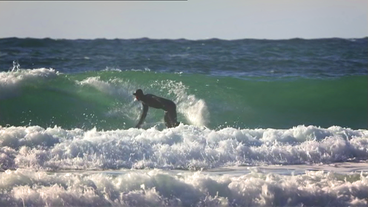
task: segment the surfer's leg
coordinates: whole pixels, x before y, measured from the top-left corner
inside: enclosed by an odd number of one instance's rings
[[[176,106],[174,105],[168,112],[169,122],[170,120],[169,124],[170,122],[170,127],[175,127],[179,125],[179,122],[178,124],[177,119]]]
[[[168,128],[170,128],[170,121],[169,114],[166,110],[165,112],[164,117],[165,126]]]
[[[167,111],[165,111],[164,119],[166,127],[168,128],[175,127],[179,125],[179,121],[178,123],[177,120],[176,105],[173,103],[167,107]]]

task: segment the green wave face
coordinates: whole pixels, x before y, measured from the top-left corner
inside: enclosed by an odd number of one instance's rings
[[[244,79],[229,77],[220,77],[196,74],[160,73],[148,71],[102,71],[74,74],[60,74],[51,77],[27,79],[11,86],[7,83],[3,82],[0,94],[0,125],[20,126],[25,125],[39,125],[45,127],[57,125],[66,128],[73,128],[124,129],[134,126],[141,112],[141,106],[139,102],[134,101],[133,91],[140,87],[145,92],[172,99],[177,104],[178,118],[182,123],[213,128],[222,128],[228,126],[242,128],[288,128],[298,125],[314,125],[324,127],[335,125],[354,128],[367,128],[367,105],[368,101],[367,80],[366,76],[348,76],[339,78],[323,79],[289,78],[259,78],[255,77]],[[155,126],[163,128],[163,111],[150,108],[144,128]]]

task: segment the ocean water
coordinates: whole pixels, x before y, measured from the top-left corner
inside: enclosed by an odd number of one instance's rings
[[[189,40],[119,39],[71,40],[0,38],[0,206],[232,206],[368,206],[368,39],[345,39],[235,40]],[[141,112],[141,105],[132,94],[138,88],[150,93],[171,99],[177,104],[179,127],[166,129],[163,123],[163,110],[149,109],[147,118],[141,129],[134,128]]]

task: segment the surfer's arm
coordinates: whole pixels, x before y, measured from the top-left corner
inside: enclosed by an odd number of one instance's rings
[[[136,124],[136,128],[140,128],[144,121],[146,117],[148,110],[148,106],[146,104],[142,104],[143,108],[143,111],[140,117],[140,119],[137,125]]]

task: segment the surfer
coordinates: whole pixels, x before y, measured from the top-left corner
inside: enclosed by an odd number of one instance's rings
[[[165,112],[164,117],[164,121],[167,128],[175,127],[179,125],[180,122],[177,122],[177,119],[176,106],[174,102],[170,100],[150,94],[146,94],[144,95],[142,90],[138,88],[134,94],[137,100],[142,102],[143,110],[138,123],[135,128],[140,128],[146,117],[148,110],[149,106],[158,109],[163,109]]]

